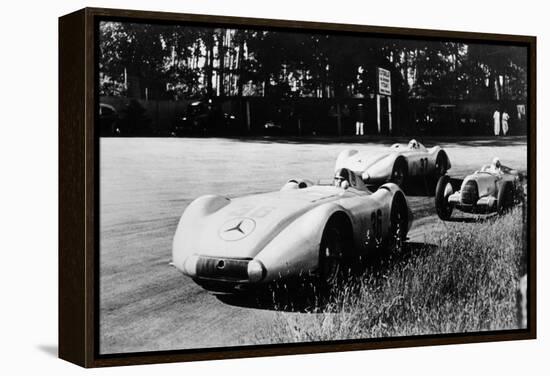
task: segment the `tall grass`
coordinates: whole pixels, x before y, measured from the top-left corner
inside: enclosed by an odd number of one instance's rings
[[[280,312],[273,326],[260,335],[276,342],[297,342],[399,336],[510,329],[517,329],[516,308],[516,292],[522,261],[522,232],[523,222],[520,207],[506,215],[475,224],[447,223],[447,230],[437,238],[436,247],[423,246],[406,254],[394,254],[389,263],[370,270],[357,280],[343,285],[320,311],[306,315]]]

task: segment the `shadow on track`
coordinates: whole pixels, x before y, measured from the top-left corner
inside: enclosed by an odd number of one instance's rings
[[[438,179],[429,178],[423,177],[416,177],[414,178],[409,178],[405,185],[403,190],[407,196],[434,197],[435,197],[435,192]],[[459,191],[462,184],[463,179],[459,178],[451,177],[450,182],[452,186],[454,191]]]
[[[320,304],[319,294],[317,293],[314,279],[311,278],[300,283],[294,282],[289,282],[279,285],[271,285],[262,289],[253,290],[246,293],[238,294],[220,294],[216,295],[217,299],[226,304],[246,308],[251,308],[275,311],[290,312],[311,313],[317,311]]]
[[[465,223],[482,223],[488,221],[497,217],[497,213],[491,213],[493,214],[482,215],[478,215],[471,217],[452,217],[445,221],[448,221],[446,222]]]
[[[240,294],[219,294],[215,295],[217,299],[226,304],[240,307],[287,312],[314,313],[322,311],[327,298],[317,288],[314,278],[298,281],[290,281],[276,285],[271,285],[264,288]],[[407,242],[402,250],[393,253],[389,258],[385,251],[373,252],[369,258],[350,278],[347,283],[351,289],[359,285],[361,280],[367,275],[381,278],[385,271],[398,263],[403,262],[415,256],[429,253],[436,249],[436,245],[416,242]]]
[[[431,197],[435,196],[435,189],[437,181],[431,181],[433,180],[428,178],[422,177],[416,177],[414,178],[409,178],[405,184],[403,190],[407,196]]]

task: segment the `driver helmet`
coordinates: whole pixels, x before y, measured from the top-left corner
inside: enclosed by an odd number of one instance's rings
[[[501,163],[499,158],[497,157],[495,157],[492,162],[492,167],[495,169],[500,169],[501,167]]]
[[[338,170],[335,174],[334,178],[333,183],[334,186],[339,187],[346,189],[350,186],[349,179],[349,172],[347,169],[343,168]]]
[[[409,141],[408,146],[409,148],[414,149],[418,148],[419,146],[418,142],[414,139],[413,139]]]

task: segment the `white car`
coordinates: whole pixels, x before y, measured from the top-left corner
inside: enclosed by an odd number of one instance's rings
[[[379,185],[388,182],[392,182],[403,188],[407,180],[414,177],[424,177],[428,178],[435,184],[441,175],[442,177],[451,167],[451,163],[445,151],[439,146],[428,148],[413,139],[407,144],[394,144],[382,153],[370,153],[369,151],[345,150],[340,153],[335,164],[335,171],[342,168],[346,168],[351,170],[360,176],[367,185]]]
[[[283,279],[315,277],[325,286],[332,286],[365,253],[375,248],[396,246],[395,242],[403,242],[412,222],[412,215],[405,196],[397,185],[389,183],[372,192],[350,170],[341,170],[335,180],[337,185],[317,185],[305,180],[290,180],[278,191],[252,195],[231,199],[216,195],[205,195],[194,200],[186,209],[182,215],[173,240],[173,265],[184,274],[206,289],[215,291],[236,292]]]

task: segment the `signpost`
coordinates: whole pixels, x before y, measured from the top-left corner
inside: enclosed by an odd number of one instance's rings
[[[381,127],[381,98],[387,98],[388,118],[388,129],[390,134],[392,133],[392,129],[391,96],[392,95],[391,88],[391,73],[389,70],[378,67],[378,82],[377,105],[377,117],[378,133],[380,134],[382,130]]]
[[[379,94],[390,96],[392,95],[391,90],[391,75],[389,70],[381,68],[378,68],[378,72]]]

